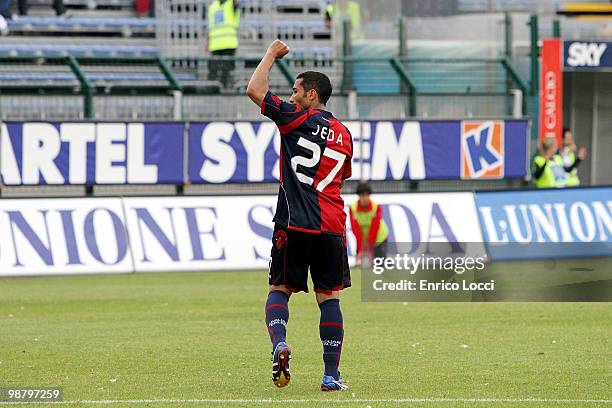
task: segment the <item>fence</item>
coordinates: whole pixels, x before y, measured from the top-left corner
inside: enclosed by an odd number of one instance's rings
[[[256,119],[260,117],[244,95],[248,80],[259,60],[255,58],[181,58],[145,57],[33,56],[7,57],[0,57],[0,118],[6,120],[63,120],[88,118],[109,120]],[[296,71],[317,70],[326,73],[337,91],[333,107],[338,117],[357,116],[363,119],[401,119],[409,117],[477,117],[524,116],[527,112],[526,103],[528,87],[507,58],[499,59],[429,59],[342,57],[322,55],[315,58],[293,58],[279,61],[270,76],[271,89],[282,95],[291,88]],[[230,60],[234,65],[232,84],[227,89],[209,75],[209,65],[221,59]],[[357,101],[347,97],[356,91]]]
[[[307,54],[318,45],[328,49],[332,48],[331,34],[324,24],[325,10],[325,1],[314,0],[282,2],[270,0],[254,0],[240,2],[241,20],[239,30],[240,44],[239,55],[261,55],[269,43],[276,38],[291,41],[293,48]],[[207,25],[206,12],[211,0],[157,0],[156,5],[156,15],[158,23],[156,27],[156,45],[164,57],[189,59],[203,55],[207,38]]]

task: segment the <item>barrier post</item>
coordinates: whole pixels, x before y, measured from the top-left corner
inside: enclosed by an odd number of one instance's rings
[[[556,20],[553,20],[553,37],[558,38],[562,37],[561,36],[561,31],[560,22],[558,19],[554,19]]]
[[[511,17],[509,12],[504,12],[504,33],[505,47],[504,58],[508,60],[508,61],[512,61],[512,22]],[[512,84],[512,80],[508,72],[506,70],[506,90],[509,91]]]
[[[344,57],[343,64],[343,70],[341,86],[341,90],[343,93],[348,92],[353,89],[353,77],[352,79],[353,71],[353,62],[345,57],[352,57],[351,29],[352,29],[350,21],[344,20],[342,28],[343,37],[342,48],[342,56]]]
[[[293,86],[295,80],[295,76],[293,74],[286,61],[281,59],[277,59],[276,64],[283,75],[288,82],[291,87]]]
[[[502,65],[505,69],[507,74],[511,80],[515,82],[519,89],[522,95],[521,102],[521,109],[522,115],[527,115],[527,109],[526,96],[529,92],[529,88],[527,84],[516,70],[512,65],[509,59],[506,57],[501,61]],[[513,90],[512,94],[516,96],[516,95]]]
[[[83,89],[84,101],[84,117],[89,119],[94,117],[93,108],[93,101],[94,89],[91,83],[83,71],[80,65],[74,56],[70,56],[66,58],[70,68],[80,82]]]
[[[398,58],[393,58],[389,61],[391,65],[398,75],[401,82],[407,86],[409,91],[409,113],[411,117],[416,117],[417,111],[417,92],[416,88],[415,83],[406,69]]]
[[[539,130],[539,67],[539,48],[538,43],[539,39],[538,26],[538,16],[534,14],[530,16],[529,24],[530,28],[530,106],[530,112],[532,119],[531,138],[532,142],[536,142],[538,140]]]

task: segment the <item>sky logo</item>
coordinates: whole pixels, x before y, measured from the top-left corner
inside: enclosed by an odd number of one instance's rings
[[[461,179],[498,178],[504,178],[504,121],[462,121],[461,146]]]

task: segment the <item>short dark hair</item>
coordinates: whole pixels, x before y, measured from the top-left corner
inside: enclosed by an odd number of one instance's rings
[[[562,132],[562,137],[565,138],[566,134],[567,133],[572,131],[569,128],[565,127],[563,127]]]
[[[357,186],[356,191],[357,195],[366,194],[372,194],[372,189],[369,183],[365,181],[360,181]]]
[[[319,101],[323,104],[327,104],[327,102],[331,96],[332,92],[332,86],[330,80],[328,76],[320,72],[311,71],[307,71],[298,75],[296,79],[303,79],[301,84],[307,93],[311,88],[317,91]]]

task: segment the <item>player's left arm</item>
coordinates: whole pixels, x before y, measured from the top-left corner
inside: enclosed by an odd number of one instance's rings
[[[352,174],[351,162],[351,158],[349,157],[345,163],[343,170],[343,173],[340,181],[340,185],[339,187],[341,191],[343,187],[346,179],[350,178]]]
[[[269,89],[269,73],[276,60],[282,58],[289,52],[289,48],[286,44],[279,40],[275,40],[269,46],[266,53],[252,75],[247,87],[247,94],[253,102],[260,107]]]
[[[341,178],[340,187],[341,190],[344,184],[344,181],[352,176],[352,167],[353,145],[353,141],[352,136],[346,127],[345,130],[348,134],[350,138],[350,145],[347,157],[344,166]]]

